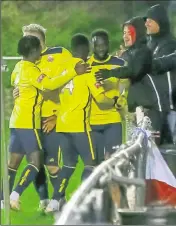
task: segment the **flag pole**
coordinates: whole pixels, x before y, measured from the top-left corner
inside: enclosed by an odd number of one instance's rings
[[[3,183],[3,187],[4,205],[4,225],[10,225],[10,199],[9,189],[8,170],[8,152],[6,142],[6,135],[5,122],[5,118],[4,109],[5,111],[4,104],[4,98],[3,73],[6,71],[2,69],[2,65],[1,68],[1,168],[2,175],[1,178]]]

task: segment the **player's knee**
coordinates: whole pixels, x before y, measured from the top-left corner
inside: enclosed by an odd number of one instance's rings
[[[58,172],[59,171],[59,167],[57,166],[52,166],[48,165],[46,166],[49,173],[50,174],[54,174]]]
[[[17,170],[18,168],[18,164],[15,162],[13,162],[9,161],[8,166],[10,168]]]
[[[94,159],[90,159],[86,161],[84,161],[85,168],[86,167],[95,167],[97,164],[97,159],[96,158]]]
[[[89,178],[89,176],[93,171],[94,170],[94,166],[89,165],[85,165],[84,168],[84,170],[82,176],[82,180],[85,180],[88,176]]]
[[[36,151],[38,152],[29,153],[31,154],[27,155],[27,159],[28,163],[32,164],[33,165],[37,168],[40,169],[41,165],[41,157],[40,152]]]
[[[17,170],[23,158],[23,155],[18,154],[14,153],[13,152],[10,156],[9,162],[8,163],[8,167],[13,169]]]

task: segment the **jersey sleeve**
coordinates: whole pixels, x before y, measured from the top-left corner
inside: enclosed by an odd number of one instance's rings
[[[13,71],[11,75],[11,85],[14,86],[15,86],[15,81],[17,73],[14,71]]]
[[[19,71],[19,65],[18,67],[19,63],[19,61],[15,66],[15,67],[11,74],[11,85],[13,86],[17,85],[14,83],[16,83],[15,80],[16,82]]]
[[[43,91],[52,90],[54,90],[63,86],[64,85],[76,76],[76,72],[75,72],[74,68],[68,69],[68,70],[66,69],[61,73],[57,76],[52,78],[48,78],[47,75],[42,73],[39,68],[35,67],[34,67],[29,76],[30,83],[35,87]],[[30,76],[31,75],[33,76]]]
[[[96,82],[97,84],[95,77],[93,73],[89,73],[91,74],[87,74],[87,85],[89,88],[91,93],[94,98],[98,96],[100,94],[105,92],[104,88],[101,86],[96,86]]]

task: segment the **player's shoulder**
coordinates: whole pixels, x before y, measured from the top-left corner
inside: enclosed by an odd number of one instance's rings
[[[60,46],[55,46],[57,47],[50,47],[45,50],[47,51],[45,51],[40,55],[44,56],[46,55],[61,54],[67,53],[70,54],[68,53],[72,54],[65,48]]]
[[[108,64],[115,65],[124,66],[125,65],[125,61],[123,59],[116,56],[111,56],[108,62]]]
[[[18,61],[15,65],[14,70],[18,70],[23,63],[23,61],[22,60]]]
[[[35,71],[41,72],[40,68],[36,65],[34,65],[33,68]]]

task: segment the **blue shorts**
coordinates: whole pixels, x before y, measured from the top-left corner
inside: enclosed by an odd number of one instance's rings
[[[95,154],[96,154],[95,147],[95,143],[94,138],[91,131],[87,133],[85,132],[82,132],[78,133],[59,133],[60,146],[62,153],[63,158],[63,162],[65,166],[74,167],[76,166],[78,159],[79,154],[81,158],[84,163],[85,166],[94,166],[96,157]]]
[[[112,154],[114,151],[113,147],[118,146],[120,146],[122,143],[122,124],[120,123],[110,123],[112,124],[98,125],[91,125],[92,132],[94,133],[95,141],[96,139],[97,160],[97,164],[101,163],[104,159],[105,157],[105,153],[107,153]]]
[[[42,150],[41,139],[41,130],[31,129],[17,129],[13,128],[11,129],[10,140],[9,151],[12,153],[17,153],[25,155],[25,154],[27,155],[33,152],[40,151]]]
[[[56,133],[56,129],[54,128],[51,132],[47,133],[42,132],[42,145],[44,152],[44,163],[45,165],[58,166],[61,156],[59,145],[60,145],[59,139],[60,141],[58,133]],[[42,118],[42,120],[45,120],[47,118]]]

